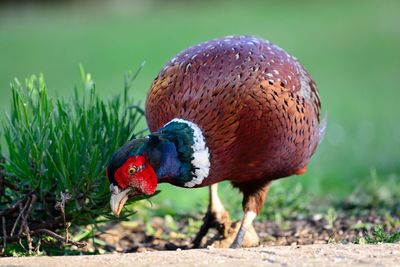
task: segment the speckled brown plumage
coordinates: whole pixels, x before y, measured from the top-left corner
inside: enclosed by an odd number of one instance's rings
[[[200,186],[205,186],[224,180],[229,180],[243,191],[245,187],[264,187],[269,181],[294,174],[304,173],[308,162],[315,150],[319,140],[319,125],[320,101],[315,84],[307,72],[298,61],[276,45],[258,38],[243,36],[222,38],[203,43],[184,50],[166,64],[154,81],[148,94],[146,105],[146,118],[151,131],[156,131],[175,117],[195,122],[202,130],[211,154],[211,167],[209,176]]]

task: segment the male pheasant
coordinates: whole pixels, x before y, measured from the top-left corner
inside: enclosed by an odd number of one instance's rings
[[[112,210],[117,216],[128,198],[142,194],[154,194],[158,183],[166,182],[181,187],[192,188],[210,186],[210,204],[204,223],[194,241],[194,246],[198,247],[210,227],[217,226],[226,239],[233,233],[229,228],[229,217],[217,195],[217,183],[225,180],[229,181],[243,193],[243,207],[244,215],[235,238],[230,246],[234,248],[242,246],[246,235],[250,241],[250,245],[258,242],[258,238],[251,239],[252,222],[261,209],[271,182],[276,179],[305,172],[309,161],[317,146],[321,135],[320,110],[320,100],[315,83],[299,61],[279,47],[267,41],[252,36],[231,36],[202,43],[182,51],[167,63],[152,83],[146,102],[146,118],[151,134],[141,139],[131,140],[114,153],[107,169],[112,194],[110,202]]]

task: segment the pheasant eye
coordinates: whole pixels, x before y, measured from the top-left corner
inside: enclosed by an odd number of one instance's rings
[[[131,167],[128,169],[128,173],[131,174],[131,175],[136,173],[137,172],[137,168],[135,167]]]

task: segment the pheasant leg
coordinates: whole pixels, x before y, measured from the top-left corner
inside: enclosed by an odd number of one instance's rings
[[[210,228],[216,228],[220,235],[225,236],[227,229],[231,226],[231,222],[230,217],[228,213],[225,209],[218,195],[217,189],[218,185],[213,183],[209,188],[210,201],[206,215],[203,219],[203,223],[193,242],[193,247],[196,248],[200,247],[203,238],[207,233]]]
[[[231,248],[237,248],[242,247],[243,242],[244,240],[245,234],[250,233],[249,229],[250,230],[253,227],[252,224],[254,220],[257,215],[254,211],[247,211],[244,215],[239,229],[233,242],[230,247]],[[254,232],[252,236],[251,237],[251,241],[250,241],[253,245],[257,245],[259,241],[257,234],[253,231]]]
[[[252,224],[256,217],[260,212],[266,197],[269,187],[269,183],[265,184],[256,185],[246,185],[242,187],[239,187],[243,194],[243,207],[244,215],[240,225],[240,227],[233,242],[231,243],[230,248],[238,248],[244,246],[254,246],[258,245],[259,241],[258,236],[255,231]]]

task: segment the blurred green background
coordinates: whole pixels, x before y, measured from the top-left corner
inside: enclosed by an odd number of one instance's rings
[[[82,63],[87,71],[92,73],[101,96],[105,98],[123,90],[123,72],[138,67],[142,61],[147,61],[135,84],[135,89],[132,93],[136,100],[145,100],[146,93],[153,79],[166,61],[183,49],[202,41],[226,35],[238,34],[255,35],[274,42],[298,58],[310,72],[318,85],[324,110],[328,117],[327,134],[312,160],[307,175],[280,180],[274,184],[293,191],[299,182],[308,196],[339,200],[344,198],[357,187],[371,183],[371,170],[375,170],[382,181],[400,178],[400,1],[204,1],[142,1],[68,1],[26,2],[18,4],[7,2],[0,4],[0,104],[3,110],[8,110],[10,95],[9,83],[16,77],[23,79],[32,74],[44,73],[50,93],[55,95],[70,96],[74,85],[80,82],[78,64]],[[153,199],[153,203],[161,203],[181,212],[187,212],[199,207],[205,209],[207,201],[207,189],[182,189],[168,185],[161,185],[163,192]],[[225,185],[222,189],[223,198],[230,203],[237,203],[241,200],[236,192]],[[272,189],[271,194],[281,194],[285,191],[277,191]]]

